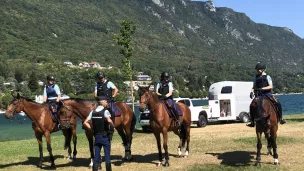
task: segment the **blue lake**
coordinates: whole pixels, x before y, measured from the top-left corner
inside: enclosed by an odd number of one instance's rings
[[[31,120],[27,117],[19,116],[17,117],[21,122],[22,120],[22,124],[18,122],[14,121],[8,120],[3,116],[5,115],[0,115],[0,141],[18,140],[23,139],[27,139],[34,138],[34,133],[31,126]],[[282,105],[284,115],[293,114],[304,114],[304,95],[302,94],[295,94],[291,95],[280,95],[276,96],[280,101]],[[208,105],[208,101],[206,100],[195,100],[193,105]],[[78,133],[82,133],[84,132],[81,128],[81,124],[78,124],[77,131]],[[135,113],[138,120],[139,111],[138,107],[135,107]],[[51,135],[58,135],[62,136],[62,132],[58,132],[53,134]],[[138,122],[137,120],[137,124],[136,127],[139,127]]]

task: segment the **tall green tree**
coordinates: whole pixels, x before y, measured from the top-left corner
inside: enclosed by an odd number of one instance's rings
[[[131,64],[131,60],[133,56],[133,48],[132,43],[133,41],[131,36],[135,33],[136,27],[132,22],[124,20],[119,24],[121,24],[120,33],[116,34],[114,34],[113,38],[120,47],[121,45],[122,49],[120,50],[120,54],[122,54],[124,58],[122,61],[123,67],[123,71],[126,79],[129,80],[130,80],[130,82],[132,105],[133,110],[134,110],[134,106],[133,87],[133,81],[132,76],[133,76]]]
[[[30,74],[29,80],[28,83],[28,88],[33,92],[37,91],[39,88],[38,80],[37,75],[35,71],[36,70],[32,70]]]

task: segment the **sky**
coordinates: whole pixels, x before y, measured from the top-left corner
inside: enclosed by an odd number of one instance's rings
[[[304,0],[213,0],[216,7],[227,7],[232,9],[237,12],[242,12],[246,14],[252,20],[257,23],[262,23],[273,26],[286,27],[291,29],[296,34],[302,38],[304,38]],[[200,1],[207,1],[205,0],[197,0]]]

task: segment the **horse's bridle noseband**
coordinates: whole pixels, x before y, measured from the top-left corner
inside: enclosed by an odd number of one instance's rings
[[[7,111],[11,112],[13,114],[17,113],[16,112],[17,107],[21,106],[19,104],[19,102],[21,101],[17,100],[18,102],[16,104],[14,103],[9,104],[14,106],[13,112],[12,110],[8,110],[7,108]]]

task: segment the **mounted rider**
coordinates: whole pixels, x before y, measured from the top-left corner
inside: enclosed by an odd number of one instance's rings
[[[61,93],[58,85],[56,83],[55,85],[55,80],[54,76],[50,75],[48,75],[47,78],[47,84],[44,88],[43,99],[43,103],[47,103],[48,104],[50,109],[53,114],[53,115],[57,121],[58,123],[58,119],[57,112],[61,96]]]
[[[253,87],[250,94],[250,98],[258,97],[259,96],[264,95],[269,98],[269,99],[274,105],[276,109],[278,115],[277,115],[280,122],[280,124],[285,124],[286,122],[282,117],[282,108],[280,103],[271,93],[272,88],[273,90],[273,83],[271,77],[265,73],[266,67],[266,65],[262,63],[257,63],[256,67],[255,68],[256,72],[256,76],[254,78]],[[250,105],[250,111],[251,119],[251,123],[246,126],[253,127],[254,127],[254,117],[255,119],[254,112],[254,103],[252,100],[252,102]]]
[[[112,106],[114,102],[114,98],[115,98],[118,92],[118,88],[110,81],[105,78],[105,73],[101,71],[100,70],[97,74],[98,80],[99,80],[96,84],[94,93],[94,97],[106,96],[107,97],[108,105],[109,103],[108,109],[111,114],[111,118],[115,124],[115,116],[113,111],[112,110]]]
[[[173,85],[171,81],[169,79],[169,74],[166,72],[162,72],[160,80],[161,81],[157,84],[156,89],[156,94],[157,94],[159,99],[165,101],[165,103],[173,113],[174,116],[173,117],[176,123],[176,126],[179,127],[180,125],[179,115],[177,111],[175,102],[173,100]]]

